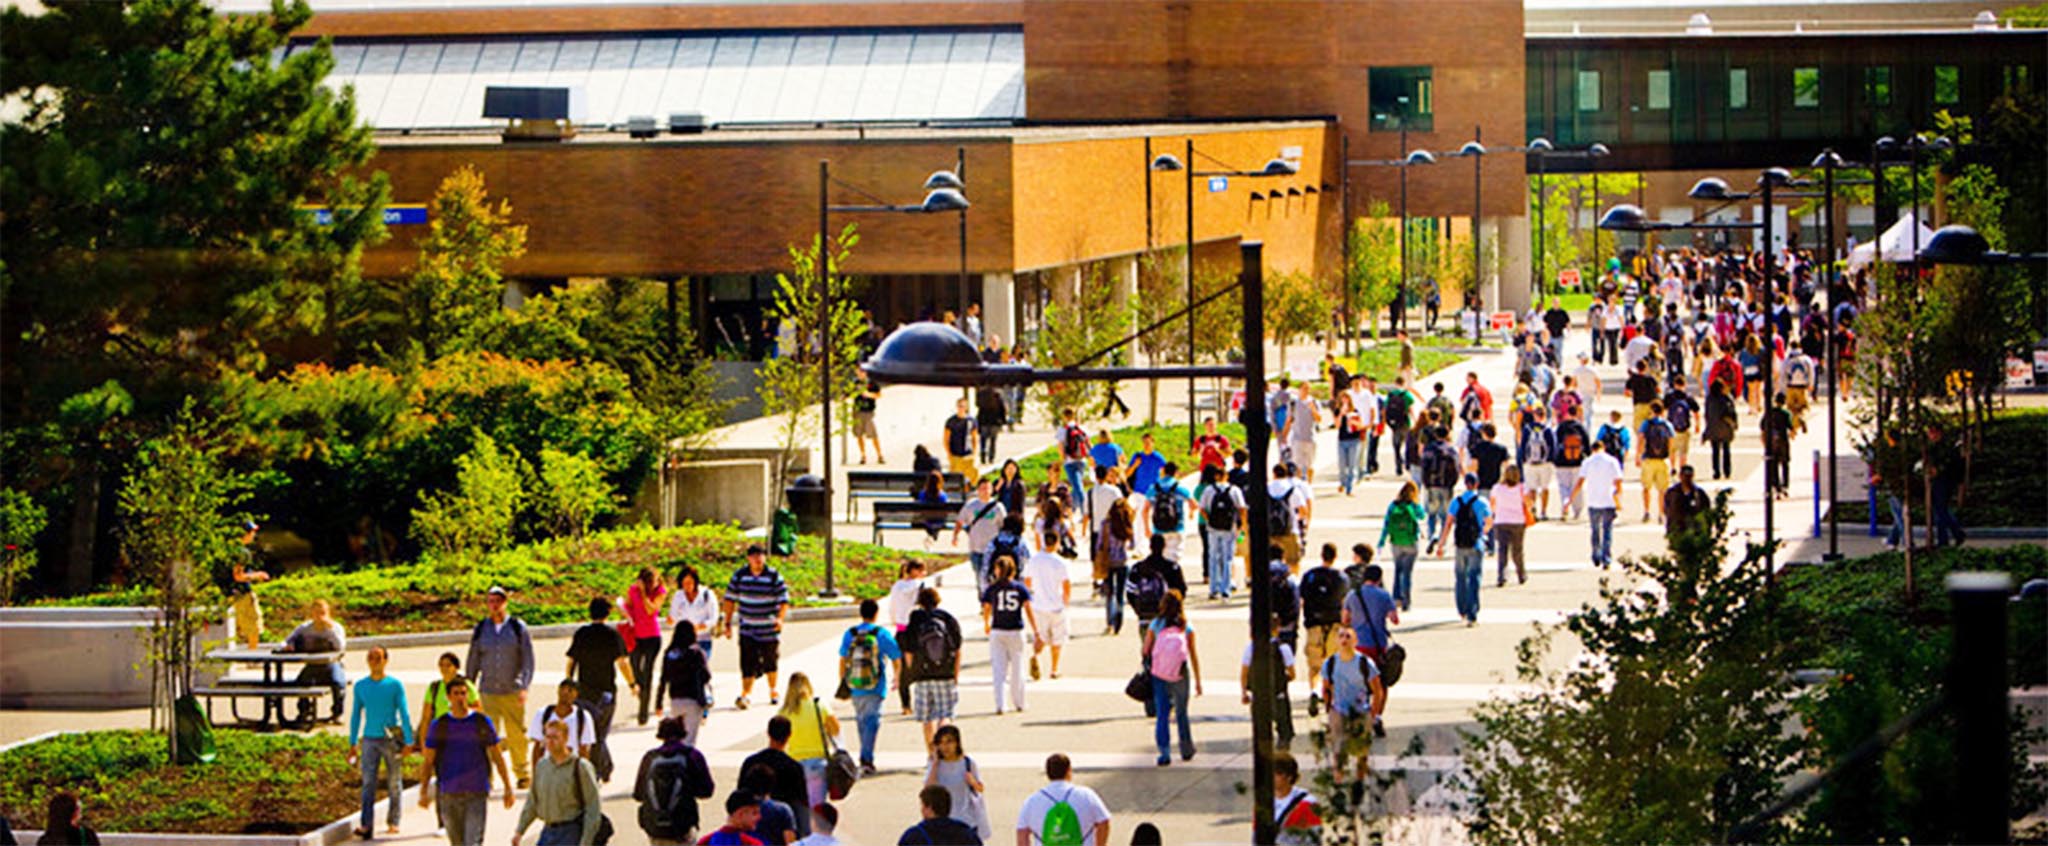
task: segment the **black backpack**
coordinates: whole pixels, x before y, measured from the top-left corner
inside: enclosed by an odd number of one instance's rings
[[[914,635],[916,655],[922,668],[921,672],[928,678],[946,678],[952,676],[956,646],[944,618],[936,612],[927,612],[921,620]]]
[[[1183,521],[1183,505],[1178,484],[1161,483],[1154,486],[1150,500],[1153,507],[1152,523],[1155,530],[1163,532],[1171,532],[1178,531]]]
[[[1473,503],[1478,502],[1475,496],[1461,498],[1452,510],[1452,519],[1455,544],[1461,548],[1475,548],[1478,544],[1482,526],[1477,510]]]
[[[648,799],[639,806],[639,825],[652,838],[675,840],[682,839],[698,827],[700,821],[698,804],[691,789],[690,778],[691,749],[684,746],[674,753],[654,757],[648,764],[646,792]]]
[[[1671,440],[1674,434],[1670,424],[1660,419],[1653,419],[1646,422],[1642,430],[1643,446],[1643,457],[1649,459],[1664,459],[1669,457]]]
[[[1287,496],[1268,497],[1268,530],[1274,540],[1284,535],[1291,534],[1295,531],[1296,512],[1291,504],[1291,488]]]
[[[1007,532],[1000,532],[991,542],[987,552],[987,559],[990,564],[999,557],[1007,555],[1020,570],[1028,557],[1024,550],[1024,545],[1020,536]]]
[[[1622,445],[1622,437],[1625,430],[1619,427],[1611,425],[1604,425],[1599,431],[1598,439],[1603,448],[1615,457],[1619,458],[1625,455]]]
[[[1127,590],[1127,596],[1130,606],[1140,617],[1148,619],[1157,616],[1168,587],[1162,573],[1156,568],[1142,563],[1131,572]]]
[[[1209,498],[1204,514],[1207,528],[1218,531],[1235,531],[1239,511],[1234,500],[1230,495],[1235,488],[1230,484],[1226,483],[1213,486],[1208,493]]]
[[[1273,628],[1276,633],[1293,629],[1298,625],[1301,614],[1301,602],[1285,568],[1280,567],[1269,570],[1271,605],[1271,611],[1274,622]]]
[[[1301,578],[1299,588],[1304,623],[1310,626],[1330,625],[1342,620],[1344,600],[1348,584],[1344,574],[1333,567],[1316,567],[1308,570]]]
[[[1389,425],[1399,427],[1406,427],[1410,421],[1410,411],[1411,395],[1404,390],[1397,390],[1389,395],[1386,405],[1386,417]]]
[[[1438,442],[1425,449],[1423,457],[1424,461],[1424,482],[1427,487],[1444,488],[1456,487],[1459,475],[1455,453],[1444,442]]]

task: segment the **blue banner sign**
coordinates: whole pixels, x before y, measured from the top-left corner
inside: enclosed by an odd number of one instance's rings
[[[1226,191],[1228,186],[1228,178],[1221,176],[1209,177],[1208,184],[1208,191],[1211,193],[1220,193]]]
[[[423,203],[409,205],[388,205],[383,210],[383,223],[388,226],[409,225],[422,225],[428,222],[427,208]],[[327,226],[333,224],[333,210],[324,206],[307,206],[303,210],[311,212],[317,225]]]

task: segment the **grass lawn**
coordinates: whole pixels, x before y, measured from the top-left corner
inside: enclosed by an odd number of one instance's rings
[[[101,832],[169,832],[195,834],[301,834],[357,812],[358,774],[344,756],[346,738],[335,734],[262,733],[216,728],[214,734],[219,754],[215,763],[185,767],[167,766],[167,740],[161,731],[113,730],[60,735],[0,753],[0,813],[24,827],[40,828],[48,796],[59,789],[74,791],[83,801],[86,823]],[[410,756],[403,767],[409,785],[418,769],[419,756]]]
[[[1389,385],[1398,373],[1400,349],[1397,343],[1389,343],[1361,350],[1356,359],[1352,375],[1360,377],[1371,377],[1383,385]],[[1464,356],[1431,345],[1417,344],[1415,348],[1415,366],[1418,376],[1428,374],[1459,362]]]
[[[1123,447],[1127,456],[1136,453],[1140,447],[1142,434],[1148,432],[1154,433],[1155,445],[1165,459],[1179,463],[1184,474],[1196,464],[1188,455],[1186,449],[1190,442],[1189,427],[1184,424],[1141,425],[1120,427],[1111,431],[1112,441]],[[1048,443],[1047,447],[1018,460],[1024,479],[1033,489],[1044,480],[1049,469],[1058,466],[1061,462],[1052,446]],[[1219,433],[1228,438],[1235,448],[1245,442],[1244,427],[1239,422],[1219,423]],[[992,479],[999,470],[999,466],[991,469],[989,475]],[[1088,429],[1092,446],[1095,429]]]
[[[654,565],[672,580],[679,563],[693,564],[706,584],[722,589],[734,568],[744,566],[743,551],[751,540],[730,525],[695,525],[670,529],[628,528],[593,534],[582,540],[559,539],[479,556],[462,556],[344,572],[336,570],[300,572],[257,586],[265,616],[265,638],[283,638],[317,599],[326,599],[352,635],[370,635],[469,628],[482,613],[480,597],[492,584],[511,590],[511,612],[533,625],[585,621],[590,598],[621,595],[643,565]],[[901,561],[926,555],[840,539],[835,545],[835,588],[856,598],[885,596]],[[814,537],[802,537],[794,556],[769,560],[789,583],[792,600],[799,605],[819,603],[815,596],[823,583],[822,544]],[[139,590],[99,592],[62,601],[62,605],[115,605],[150,604]]]
[[[2039,483],[2048,473],[2048,450],[2041,445],[2048,442],[2048,408],[2010,408],[1996,413],[1984,431],[1979,449],[1971,462],[1967,485],[1957,515],[1965,527],[2048,526],[2048,492]],[[1866,501],[1840,503],[1840,519],[1846,523],[1865,523],[1869,517]],[[1890,511],[1880,502],[1878,514],[1879,524],[1890,525]],[[1925,515],[1916,510],[1914,524],[1925,526]]]
[[[1807,640],[1819,651],[1822,666],[1836,666],[1836,652],[1854,646],[1860,627],[1873,623],[1938,633],[1945,639],[1950,622],[1949,600],[1942,583],[1951,571],[1987,571],[2011,573],[2015,587],[2031,579],[2048,577],[2048,549],[2027,543],[1998,547],[1952,547],[1916,552],[1913,561],[1918,600],[1910,607],[1905,600],[1904,555],[1894,551],[1832,564],[1787,569],[1778,589],[1813,636]],[[2048,680],[2048,619],[2039,602],[2012,604],[2008,625],[2010,657],[2014,684],[2039,684]]]

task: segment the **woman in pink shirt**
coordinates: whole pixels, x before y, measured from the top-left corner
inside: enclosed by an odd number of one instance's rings
[[[666,597],[667,591],[658,572],[652,567],[643,567],[624,598],[623,603],[634,638],[630,659],[634,678],[643,679],[655,678],[652,674],[662,649],[662,602]],[[642,684],[639,693],[638,724],[644,726],[648,720],[653,685]]]

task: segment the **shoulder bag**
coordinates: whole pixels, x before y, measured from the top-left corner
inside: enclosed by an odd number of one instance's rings
[[[843,800],[860,776],[860,770],[852,756],[837,744],[836,737],[825,731],[822,707],[818,699],[813,698],[814,712],[821,738],[829,751],[825,772],[828,795],[834,801]]]

